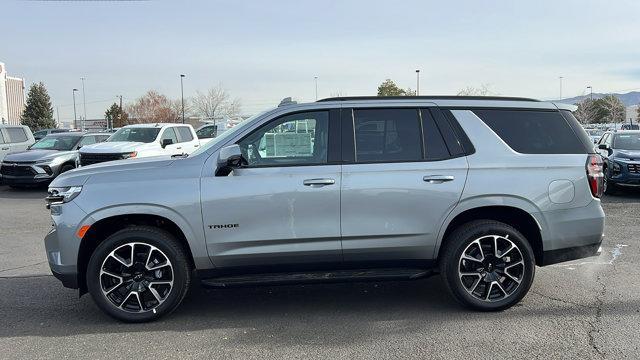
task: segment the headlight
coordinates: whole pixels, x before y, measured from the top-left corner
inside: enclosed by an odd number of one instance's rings
[[[52,205],[66,203],[71,201],[80,194],[83,186],[74,186],[72,187],[52,187],[48,189],[48,195],[45,199],[47,206]]]
[[[620,173],[621,171],[621,165],[619,163],[615,162],[613,162],[613,166],[612,166],[614,174],[615,173]]]

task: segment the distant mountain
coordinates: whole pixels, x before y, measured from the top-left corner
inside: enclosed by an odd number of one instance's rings
[[[623,102],[625,106],[629,106],[636,105],[640,104],[640,92],[636,91],[622,94],[613,93],[617,97]],[[587,95],[579,96],[570,98],[566,98],[561,100],[555,100],[553,101],[570,104],[575,104],[581,101],[590,97],[588,93]],[[596,99],[601,98],[610,94],[598,93],[593,93],[593,98]]]

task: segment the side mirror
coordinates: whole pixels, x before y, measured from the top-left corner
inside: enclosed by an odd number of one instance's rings
[[[604,150],[608,150],[608,148],[606,144],[599,144],[598,147],[598,149]]]
[[[162,139],[161,143],[161,147],[164,148],[168,145],[172,145],[174,143],[172,139]]]
[[[246,160],[242,154],[240,147],[236,143],[222,148],[219,153],[218,157],[217,164],[216,176],[227,176],[233,169],[241,167],[247,164]]]
[[[82,149],[82,145],[78,145],[77,148],[78,151],[81,147]]]

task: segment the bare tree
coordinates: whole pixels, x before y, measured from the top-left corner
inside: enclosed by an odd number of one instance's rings
[[[242,111],[242,106],[241,101],[238,97],[234,99],[226,102],[222,104],[221,109],[221,111],[220,111],[222,115],[231,118],[235,118],[240,116]]]
[[[469,86],[462,89],[456,94],[459,96],[486,96],[491,95],[491,93],[487,84],[482,84],[478,87]]]
[[[225,115],[222,110],[227,109],[226,113],[230,109],[239,112],[240,104],[238,98],[230,102],[230,95],[220,83],[218,86],[210,88],[205,94],[199,91],[196,92],[196,96],[191,101],[192,106],[194,113],[195,113],[203,118],[215,118],[216,116]]]
[[[624,105],[620,99],[614,95],[608,95],[600,99],[602,107],[606,114],[606,118],[607,122],[615,123],[618,122],[624,122],[626,113],[626,110]]]
[[[600,119],[598,106],[596,105],[596,101],[587,98],[575,104],[577,105],[577,109],[574,113],[575,116],[581,123],[586,124],[597,123]]]
[[[178,113],[175,107],[175,101],[172,101],[165,96],[154,90],[150,90],[144,95],[137,99],[126,107],[126,110],[129,115],[129,123],[143,123],[166,122],[176,122],[178,119]]]

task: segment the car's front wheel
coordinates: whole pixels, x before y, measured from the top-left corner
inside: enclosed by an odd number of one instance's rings
[[[517,303],[526,295],[533,281],[535,268],[535,260],[533,251],[529,243],[521,233],[511,226],[501,222],[490,220],[480,220],[467,223],[454,230],[447,239],[440,261],[440,268],[443,279],[447,287],[456,300],[467,307],[482,311],[496,311],[506,309]]]
[[[154,320],[175,310],[187,293],[191,278],[191,267],[184,250],[173,235],[158,228],[143,226],[136,226],[121,230],[108,237],[96,249],[89,260],[86,277],[89,293],[100,308],[112,317],[127,322],[142,322]]]

